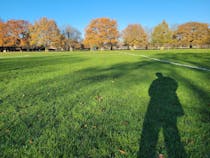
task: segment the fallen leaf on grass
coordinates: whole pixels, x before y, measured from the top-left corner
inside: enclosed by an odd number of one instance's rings
[[[123,121],[122,124],[126,126],[130,123],[127,121]]]
[[[5,130],[6,133],[10,133],[10,130],[8,129]]]
[[[29,140],[29,143],[32,144],[34,142],[31,140]]]
[[[126,154],[126,152],[122,150],[119,149],[119,152],[122,154]]]
[[[103,97],[98,95],[95,97],[96,100],[100,102],[101,101],[103,100]]]
[[[87,128],[88,127],[87,124],[83,124],[82,126],[81,124],[81,128]]]

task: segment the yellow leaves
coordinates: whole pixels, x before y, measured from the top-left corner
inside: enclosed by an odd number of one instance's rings
[[[140,24],[130,24],[132,25],[128,25],[124,31],[123,29],[122,36],[125,43],[131,46],[145,46],[147,43],[147,35],[144,30]]]
[[[152,42],[159,45],[160,46],[164,46],[164,44],[167,44],[171,42],[172,38],[172,32],[169,27],[167,23],[165,23],[167,22],[163,20],[163,22],[155,27],[152,34]]]
[[[48,47],[53,46],[55,47],[60,41],[60,33],[56,23],[54,20],[49,20],[45,17],[43,18],[42,18],[33,25],[34,26],[30,28],[31,41],[30,42],[31,45],[42,46]]]

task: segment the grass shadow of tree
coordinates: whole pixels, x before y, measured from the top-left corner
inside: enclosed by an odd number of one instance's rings
[[[157,54],[155,55],[158,59],[163,60],[167,60],[176,62],[180,62],[184,64],[184,63],[186,64],[187,63],[191,65],[197,66],[204,67],[209,69],[210,67],[209,62],[210,58],[210,54],[208,53],[194,54],[196,53],[189,53],[187,54],[188,58],[186,58],[186,54],[183,54],[178,53],[174,54],[164,54],[164,57],[163,54]]]
[[[135,70],[136,71],[140,68],[154,64],[154,62],[144,61],[145,62],[126,63],[122,63],[111,65],[108,67],[91,67],[82,69],[74,72],[70,72],[66,74],[52,78],[46,78],[32,84],[28,83],[22,85],[12,93],[4,98],[2,98],[4,101],[4,106],[8,105],[12,106],[12,110],[14,107],[14,114],[9,116],[12,118],[15,117],[15,121],[5,121],[5,125],[2,128],[4,133],[9,129],[10,129],[9,133],[4,135],[1,140],[0,144],[7,142],[7,144],[15,144],[14,149],[21,150],[25,145],[29,144],[29,139],[35,142],[41,137],[45,134],[48,129],[54,129],[56,130],[63,120],[58,117],[58,111],[62,113],[63,116],[65,112],[65,118],[70,118],[72,119],[70,113],[74,106],[78,105],[80,101],[84,101],[84,98],[80,97],[81,96],[72,97],[72,100],[66,97],[69,93],[76,95],[81,95],[80,93],[85,89],[89,88],[88,92],[85,92],[86,98],[91,97],[93,98],[96,90],[100,92],[100,88],[93,86],[98,83],[111,82],[115,78],[120,79],[124,83],[128,81],[129,85],[136,85],[136,82],[140,82],[140,80],[133,82],[134,78],[125,78],[128,74]],[[60,106],[61,104],[57,105],[57,101],[63,97],[65,98],[64,105]],[[5,145],[2,149],[2,153],[6,154],[6,148],[11,148],[9,145]],[[8,135],[12,135],[12,138],[8,139]],[[135,79],[140,78],[137,75]],[[119,84],[123,87],[127,86]],[[25,131],[24,135],[21,131]],[[69,129],[70,132],[74,129]],[[44,138],[43,141],[47,141]],[[100,134],[100,131],[97,133]],[[16,95],[16,97],[12,96]]]
[[[12,70],[26,70],[26,69],[30,70],[34,68],[36,68],[36,69],[41,66],[45,66],[43,67],[49,66],[60,65],[72,63],[78,63],[87,60],[85,57],[79,58],[81,57],[70,56],[72,57],[60,56],[41,56],[37,57],[35,56],[33,57],[13,58],[5,58],[1,59],[0,66],[0,73],[6,72],[10,72]]]
[[[187,156],[183,145],[181,142],[181,140],[177,126],[177,118],[185,114],[177,96],[176,91],[178,87],[178,83],[173,79],[169,77],[165,77],[160,73],[155,73],[158,78],[153,81],[149,89],[149,94],[151,98],[148,106],[146,114],[144,119],[143,128],[141,136],[141,140],[138,155],[139,158],[157,158],[156,146],[158,141],[158,135],[162,127],[163,130],[164,139],[168,157],[173,158],[186,158]]]

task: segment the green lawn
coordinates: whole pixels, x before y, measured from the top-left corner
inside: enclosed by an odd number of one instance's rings
[[[165,50],[163,51],[119,51],[59,53],[12,53],[0,54],[0,157],[15,157],[42,158],[53,157],[92,158],[134,157],[151,158],[159,154],[164,154],[164,158],[177,158],[181,157],[198,158],[210,158],[210,72],[186,68],[159,62],[138,56],[131,56],[120,53],[125,52],[147,55],[152,57],[192,65],[205,67],[210,69],[210,50]],[[160,72],[164,76],[157,78],[156,73]]]

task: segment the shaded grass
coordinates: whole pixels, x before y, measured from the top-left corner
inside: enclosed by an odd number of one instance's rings
[[[167,51],[169,50],[159,51],[148,51],[148,53],[139,51],[141,53],[143,53],[149,55],[150,57],[154,57],[159,59],[166,60],[174,62],[177,62],[183,64],[189,64],[189,65],[202,67],[210,69],[209,63],[210,59],[210,50],[208,49],[203,49],[205,50],[199,49],[192,49],[190,50],[175,50]]]
[[[140,147],[141,137],[145,116],[150,99],[148,91],[152,81],[156,79],[155,73],[159,72],[174,79],[178,84],[177,94],[185,114],[183,117],[178,118],[177,125],[182,143],[189,157],[209,157],[210,119],[209,96],[210,88],[208,83],[210,76],[209,72],[204,72],[183,68],[148,60],[138,57],[118,55],[118,52],[112,52],[96,53],[93,52],[89,53],[81,53],[69,54],[65,53],[45,54],[25,54],[30,56],[14,58],[10,54],[8,58],[0,58],[0,78],[1,82],[0,89],[0,156],[3,157],[136,157]],[[162,153],[167,157],[167,151],[165,146],[163,133],[160,131],[155,154]],[[192,55],[201,55],[197,53],[182,52],[182,55],[186,54],[187,58],[191,61]],[[206,52],[200,59],[202,64],[210,54]],[[150,53],[157,56],[159,52],[140,52],[134,53]],[[175,57],[180,55],[171,52]],[[162,57],[170,55],[166,52]]]

